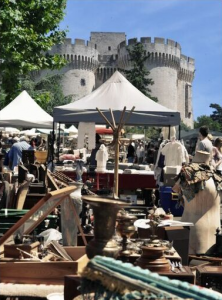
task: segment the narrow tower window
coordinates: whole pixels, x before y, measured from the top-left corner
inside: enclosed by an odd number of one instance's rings
[[[108,46],[108,50],[111,51],[111,46]]]
[[[191,116],[190,108],[191,94],[191,86],[190,84],[186,84],[185,87],[185,118],[190,118]]]
[[[85,86],[86,84],[86,83],[85,79],[81,79],[80,82],[81,86]]]

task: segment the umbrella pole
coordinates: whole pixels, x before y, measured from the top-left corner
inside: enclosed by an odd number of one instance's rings
[[[57,164],[59,161],[59,155],[60,141],[60,125],[61,125],[59,122],[59,128],[57,140]]]
[[[120,132],[117,128],[116,133],[115,135],[114,133],[114,137],[115,153],[115,159],[114,176],[114,181],[113,194],[113,198],[116,199],[118,198],[119,182],[119,176],[118,172],[119,168],[119,146]]]
[[[118,127],[116,124],[112,110],[111,108],[110,110],[111,116],[113,123],[112,125],[111,123],[103,113],[104,112],[101,112],[99,108],[96,108],[99,113],[110,127],[113,129],[113,142],[110,144],[114,145],[115,153],[115,157],[114,174],[114,178],[113,195],[113,199],[118,199],[119,178],[118,172],[119,168],[119,152],[120,138],[120,134],[123,127],[126,122],[127,122],[135,108],[135,107],[132,108],[125,120],[124,121],[124,116],[126,109],[126,107],[124,107],[123,111],[122,111]]]

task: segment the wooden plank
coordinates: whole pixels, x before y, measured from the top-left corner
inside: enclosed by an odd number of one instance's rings
[[[30,183],[26,182],[20,185],[16,195],[16,209],[23,209],[26,198],[28,191],[29,184]]]
[[[76,189],[76,187],[72,186],[70,187],[66,187],[66,188],[51,192],[46,195],[41,199],[15,224],[6,232],[0,240],[0,245],[4,244],[5,243],[10,240],[11,240],[13,234],[14,234],[19,231],[17,230],[23,231],[23,234],[27,234],[31,232],[34,228],[36,228],[41,221],[49,214],[53,211],[53,209],[59,205],[66,197]],[[28,221],[30,226],[26,229],[22,229],[22,225],[25,228],[25,224],[28,224]],[[30,225],[31,220],[33,223]]]

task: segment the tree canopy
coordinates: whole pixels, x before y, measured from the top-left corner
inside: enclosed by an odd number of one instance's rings
[[[126,75],[127,79],[139,90],[144,94],[150,98],[155,101],[157,101],[157,98],[150,96],[151,90],[149,86],[154,84],[154,81],[148,77],[150,73],[146,68],[145,65],[146,60],[148,59],[149,55],[146,55],[144,48],[142,43],[138,42],[132,47],[128,46],[127,50],[129,54],[129,59],[132,65],[132,69],[123,71]]]
[[[53,115],[53,108],[56,106],[64,105],[70,103],[71,101],[71,96],[69,96],[65,97],[62,90],[62,84],[61,86],[62,76],[64,75],[54,75],[52,76],[47,76],[43,78],[39,81],[35,83],[28,75],[23,81],[22,79],[21,86],[22,90],[26,90],[29,94],[40,106],[44,110],[51,115]]]
[[[210,116],[213,120],[221,124],[221,128],[222,126],[222,106],[218,105],[220,104],[213,103],[209,105],[211,106],[210,107],[214,109],[213,113]]]
[[[216,121],[214,121],[211,117],[206,115],[202,115],[202,116],[197,117],[197,121],[194,122],[194,128],[200,128],[202,126],[207,126],[210,130],[215,131],[221,131],[222,129],[222,127],[220,123]]]
[[[64,10],[66,6],[66,0],[29,0],[27,1],[5,0],[0,3],[1,12],[0,27],[0,47],[1,73],[2,87],[6,95],[6,105],[20,92],[20,79],[31,71],[37,71],[45,68],[50,69],[58,69],[64,65],[66,61],[58,55],[50,55],[46,53],[56,44],[62,43],[66,35],[66,31],[58,29],[58,25],[64,16]]]

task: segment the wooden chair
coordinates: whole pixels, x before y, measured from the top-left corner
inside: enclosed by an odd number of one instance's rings
[[[29,186],[29,182],[26,182],[26,181],[22,183],[19,187],[16,195],[15,208],[18,209],[23,209],[26,198],[28,192]]]

